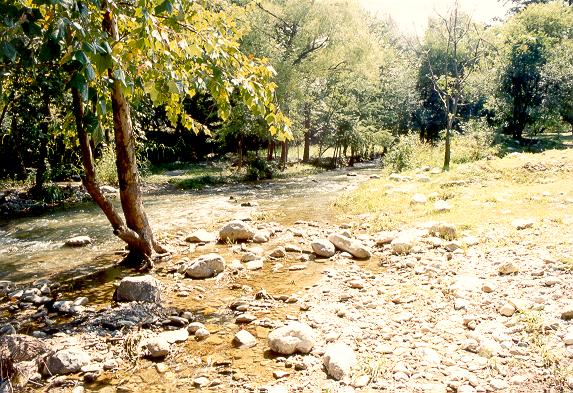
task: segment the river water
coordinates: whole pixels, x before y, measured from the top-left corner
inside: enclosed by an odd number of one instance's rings
[[[367,164],[304,177],[208,188],[201,191],[179,191],[149,194],[144,197],[145,208],[151,223],[158,237],[171,236],[178,232],[187,232],[201,228],[216,231],[226,220],[260,214],[269,220],[288,225],[298,220],[312,220],[325,223],[335,223],[341,220],[330,207],[333,200],[343,192],[354,188],[381,170],[376,165]],[[65,210],[50,212],[38,217],[29,217],[5,221],[0,227],[0,279],[23,283],[64,273],[72,275],[82,275],[117,261],[124,245],[113,236],[111,228],[105,217],[93,203],[85,203]],[[77,249],[62,246],[67,238],[78,235],[89,235],[92,239],[92,246]],[[241,202],[257,202],[255,207],[241,206]]]

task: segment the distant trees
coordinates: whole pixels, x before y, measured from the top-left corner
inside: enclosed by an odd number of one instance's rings
[[[567,68],[567,57],[563,60],[557,59],[566,53],[556,52],[557,48],[565,49],[573,36],[573,9],[557,2],[547,4],[529,6],[519,13],[511,17],[501,29],[500,40],[497,44],[498,52],[492,67],[496,72],[497,85],[494,92],[493,109],[502,128],[516,139],[521,140],[526,129],[534,133],[541,132],[549,126],[546,109],[549,102],[561,101],[556,97],[564,93],[555,88],[555,78],[567,78],[557,70]],[[545,82],[543,71],[548,67],[545,77]],[[559,106],[567,112],[564,106]]]
[[[427,30],[422,50],[423,60],[425,64],[421,69],[426,70],[427,74],[423,77],[428,78],[446,116],[445,148],[443,170],[449,170],[451,154],[450,147],[451,134],[461,106],[466,104],[465,96],[467,80],[480,60],[483,53],[482,48],[484,44],[481,36],[483,28],[472,21],[470,17],[461,12],[458,2],[456,0],[447,15],[434,19]]]

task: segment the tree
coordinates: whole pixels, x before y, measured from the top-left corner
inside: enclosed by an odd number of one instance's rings
[[[107,1],[70,2],[66,1],[45,2],[40,0],[35,4],[26,3],[38,17],[36,26],[43,41],[43,48],[60,57],[59,62],[68,73],[78,136],[85,173],[82,179],[87,190],[111,223],[115,234],[127,243],[133,260],[150,262],[151,253],[166,251],[155,239],[143,207],[135,150],[135,139],[131,122],[130,101],[135,102],[148,94],[155,105],[164,105],[169,119],[173,125],[180,121],[185,127],[197,131],[210,132],[205,126],[199,123],[183,110],[183,100],[200,92],[207,92],[213,97],[220,118],[227,119],[231,108],[230,97],[234,96],[246,103],[248,109],[266,118],[270,133],[284,139],[290,136],[288,121],[274,103],[273,92],[277,86],[270,81],[275,72],[263,61],[243,55],[239,50],[238,40],[245,30],[239,21],[242,8],[224,3],[174,2],[167,0],[130,3]],[[96,178],[91,141],[93,136],[110,113],[113,120],[115,149],[123,218],[101,192]],[[12,28],[24,31],[26,18],[21,16]],[[13,50],[3,43],[4,53],[12,54]]]
[[[551,57],[552,50],[565,40],[572,38],[573,14],[573,9],[558,2],[532,5],[512,17],[502,29],[498,60],[494,67],[498,72],[498,89],[492,106],[496,112],[498,120],[506,132],[518,140],[522,140],[524,131],[539,132],[545,128],[544,122],[543,105],[547,93],[542,82],[542,71]]]
[[[460,108],[464,104],[466,83],[474,68],[482,55],[483,42],[481,36],[482,28],[473,22],[470,17],[461,13],[459,4],[456,0],[446,16],[440,16],[430,24],[425,39],[424,58],[429,70],[427,77],[432,83],[433,88],[440,100],[446,116],[446,127],[444,161],[443,170],[449,170],[451,154],[450,147],[452,130]],[[442,52],[442,64],[436,64],[436,50]]]

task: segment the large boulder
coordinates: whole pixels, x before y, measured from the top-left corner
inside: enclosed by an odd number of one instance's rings
[[[63,349],[52,353],[46,358],[41,366],[42,375],[60,375],[78,372],[84,366],[88,365],[91,361],[90,355],[81,348],[71,347],[72,348]]]
[[[119,302],[123,302],[138,301],[150,303],[159,303],[161,291],[160,283],[156,279],[149,275],[144,276],[126,277],[120,281],[120,283],[114,294],[114,299]]]
[[[371,253],[368,247],[364,246],[360,241],[338,234],[334,233],[328,236],[328,240],[337,248],[341,250],[349,253],[353,256],[358,259],[367,259],[371,257]]]
[[[326,239],[317,239],[312,242],[311,245],[313,252],[319,256],[328,258],[332,257],[335,253],[335,247],[333,243]]]
[[[280,354],[289,355],[296,352],[303,353],[309,353],[313,348],[315,341],[315,335],[313,329],[306,324],[294,321],[287,325],[274,330],[268,334],[268,343],[271,350]]]
[[[192,278],[197,279],[202,279],[211,277],[215,276],[220,273],[225,269],[225,262],[224,258],[220,255],[215,253],[209,253],[201,256],[191,261],[189,265],[185,268],[186,275]]]
[[[334,343],[327,347],[323,356],[323,363],[328,375],[334,379],[339,380],[343,379],[349,375],[352,368],[356,365],[357,361],[356,355],[353,349],[345,343]]]
[[[230,242],[252,240],[256,232],[255,228],[254,228],[249,224],[243,221],[237,220],[229,222],[222,227],[219,232],[219,237],[221,241],[232,241]]]

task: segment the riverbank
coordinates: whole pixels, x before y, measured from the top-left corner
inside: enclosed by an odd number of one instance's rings
[[[19,307],[11,315],[35,320],[24,333],[45,332],[43,340],[55,354],[71,346],[89,354],[89,360],[72,373],[32,379],[26,390],[127,392],[132,391],[190,391],[198,389],[217,391],[282,391],[525,392],[556,392],[572,390],[573,329],[572,242],[573,206],[570,186],[571,158],[570,152],[550,152],[539,155],[513,155],[500,163],[534,172],[520,187],[491,175],[491,165],[484,166],[484,188],[469,180],[443,188],[444,177],[457,175],[420,171],[430,182],[409,174],[369,180],[351,193],[354,197],[366,194],[382,199],[380,206],[393,207],[387,214],[403,211],[404,220],[389,230],[380,226],[379,211],[346,211],[336,221],[307,219],[314,213],[298,209],[305,220],[275,223],[273,204],[260,204],[252,221],[241,221],[254,227],[251,239],[245,242],[216,242],[224,221],[202,227],[209,233],[172,232],[165,238],[175,251],[172,257],[158,264],[151,277],[163,287],[160,304],[111,303],[112,294],[125,272],[104,284],[58,295],[58,299],[71,301],[57,306],[31,307],[26,315]],[[308,326],[311,348],[305,345],[292,355],[277,353],[271,333],[296,321]],[[189,278],[192,261],[214,253],[226,260],[224,272],[202,280]],[[365,248],[370,257],[359,260],[340,243],[332,256],[327,238],[335,242],[334,233],[354,240],[354,248]],[[473,194],[476,202],[489,203],[479,222],[465,196]],[[83,295],[89,299],[75,315],[71,310]],[[433,201],[429,195],[432,189],[448,191]],[[338,200],[336,209],[346,208],[347,197]],[[154,349],[166,351],[162,356],[151,356]],[[18,300],[11,296],[9,304],[18,306]],[[506,199],[491,199],[500,192]],[[369,187],[387,192],[375,194]],[[361,201],[357,210],[369,206]]]

